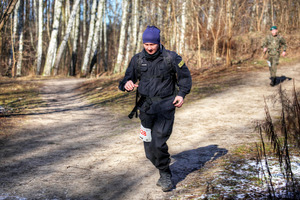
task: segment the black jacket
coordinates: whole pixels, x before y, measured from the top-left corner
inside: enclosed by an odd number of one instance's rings
[[[160,50],[159,48],[160,53],[158,57],[153,60],[147,60],[146,57],[147,52],[143,51],[133,56],[127,69],[125,75],[123,79],[119,84],[119,90],[125,91],[124,87],[127,81],[132,80],[134,84],[139,80],[139,84],[138,90],[141,95],[152,98],[153,97],[159,97],[163,99],[174,96],[177,84],[179,88],[178,95],[184,98],[190,91],[192,85],[192,81],[189,69],[187,67],[180,56],[176,53],[172,51],[167,50],[161,45]],[[171,64],[170,67],[165,59],[169,56]],[[174,97],[170,99],[174,99]]]

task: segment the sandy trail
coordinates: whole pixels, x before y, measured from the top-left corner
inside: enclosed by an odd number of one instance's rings
[[[138,137],[139,122],[136,118],[131,122],[126,116],[122,117],[111,114],[107,108],[95,108],[83,99],[74,90],[83,80],[73,79],[51,80],[45,81],[41,96],[49,103],[47,107],[39,109],[35,114],[28,117],[16,134],[0,144],[0,199],[137,199],[165,199],[183,187],[186,178],[194,171],[201,168],[205,163],[228,153],[232,147],[242,143],[254,141],[256,137],[254,130],[254,122],[264,118],[264,97],[276,94],[278,87],[269,87],[268,72],[256,72],[245,75],[243,83],[228,90],[200,100],[189,103],[177,110],[173,132],[168,144],[172,159],[173,180],[178,187],[170,192],[164,193],[155,184],[159,176],[158,172],[145,157],[142,143]],[[298,87],[300,78],[300,64],[296,65],[280,67],[277,74],[293,78]],[[284,89],[291,91],[294,82],[285,80],[282,85]]]

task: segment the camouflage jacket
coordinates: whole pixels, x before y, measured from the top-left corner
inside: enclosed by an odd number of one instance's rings
[[[271,56],[279,56],[280,54],[280,50],[282,46],[283,48],[283,50],[286,51],[287,47],[285,39],[282,36],[278,35],[275,37],[271,35],[268,35],[265,39],[263,44],[262,47],[264,48],[268,48],[268,54]]]

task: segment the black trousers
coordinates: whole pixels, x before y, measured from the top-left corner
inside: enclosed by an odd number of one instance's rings
[[[141,111],[139,116],[142,124],[145,128],[151,128],[152,142],[144,142],[144,146],[146,157],[152,162],[155,167],[161,171],[165,171],[165,172],[169,171],[169,165],[171,160],[168,151],[167,141],[171,135],[173,126],[174,120],[175,109],[174,109],[152,114],[147,114]]]

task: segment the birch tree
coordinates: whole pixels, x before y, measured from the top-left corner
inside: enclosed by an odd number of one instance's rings
[[[83,4],[82,8],[83,7],[82,17],[83,15],[83,23],[82,27],[83,25],[82,38],[83,38],[82,41],[82,46],[84,50],[86,47],[86,19],[87,21],[86,16],[86,0],[82,0]]]
[[[140,5],[139,14],[139,27],[137,37],[137,46],[135,52],[135,53],[139,53],[137,52],[141,51],[142,47],[142,36],[144,28],[145,22],[144,24],[145,20],[145,16],[141,13],[143,13],[143,9]],[[141,6],[143,4],[143,0],[141,0],[140,2]]]
[[[77,12],[77,11],[79,8],[79,6],[80,0],[75,0],[74,3],[72,10],[72,12],[69,18],[67,26],[65,35],[61,43],[57,52],[56,58],[54,66],[54,75],[57,75],[58,71],[59,64],[64,51],[65,51],[66,46],[70,36],[71,32],[75,19]]]
[[[0,31],[1,31],[4,25],[9,18],[9,17],[13,11],[16,5],[16,3],[20,0],[11,0],[11,2],[10,0],[6,9],[0,19]]]
[[[266,0],[263,0],[263,4],[261,10],[260,9],[261,6],[259,6],[259,1],[257,0],[255,1],[256,7],[255,5],[256,9],[256,19],[257,27],[257,31],[261,31],[261,22],[263,18],[263,11],[265,10],[266,4]]]
[[[39,10],[37,1],[40,1],[38,0],[33,0],[32,4],[33,2],[33,12],[34,20],[36,35],[38,35],[38,10]]]
[[[19,26],[18,31],[19,39],[18,37],[19,43],[18,60],[17,59],[16,74],[17,76],[21,76],[22,63],[23,57],[23,42],[24,42],[23,38],[24,34],[23,30],[24,24],[24,1],[20,1],[19,12],[18,10],[19,16],[19,21],[18,28]]]
[[[42,50],[43,32],[43,0],[39,0],[38,7],[38,37],[37,54],[37,67],[36,74],[39,75],[41,71],[42,59]]]
[[[266,30],[267,24],[268,26],[269,18],[269,14],[270,2],[267,0],[265,4],[264,10],[263,11],[263,15],[262,26],[263,28],[261,29]]]
[[[129,58],[131,49],[132,35],[132,31],[131,33],[132,27],[130,22],[129,28],[128,26],[127,43],[125,52],[124,65],[125,67],[123,67],[122,72],[126,70],[126,68],[128,66]]]
[[[57,39],[59,28],[61,12],[62,2],[64,0],[57,0],[55,1],[54,16],[53,25],[50,42],[49,44],[48,51],[44,68],[43,76],[49,76],[51,75],[51,71],[53,67],[54,64],[57,47]]]
[[[232,2],[231,0],[227,0],[226,11],[226,19],[227,35],[227,45],[226,64],[227,66],[231,66],[231,47],[232,31]]]
[[[90,60],[94,59],[95,60],[97,56],[97,47],[99,44],[99,40],[101,32],[102,34],[102,30],[101,26],[103,21],[103,16],[104,2],[105,2],[104,0],[100,0],[98,3],[97,13],[97,19],[95,27],[94,38],[92,44]],[[94,63],[92,63],[90,69],[91,67],[90,71],[91,73],[93,66],[93,64],[96,64]]]
[[[133,5],[133,9],[132,18],[133,19],[132,26],[132,51],[135,52],[136,52],[137,46],[136,48],[137,43],[138,31],[139,20],[138,22],[139,13],[138,12],[139,0],[132,0],[134,1]]]
[[[81,71],[82,75],[85,76],[87,75],[87,69],[90,57],[91,49],[92,42],[94,33],[95,25],[95,18],[97,5],[97,1],[95,0],[93,0],[93,2],[91,12],[91,17],[90,22],[89,33],[88,40],[85,52],[84,59],[82,64]]]
[[[122,5],[122,18],[120,34],[119,45],[117,57],[117,60],[115,64],[114,71],[112,72],[117,73],[121,72],[121,70],[122,60],[124,59],[124,55],[125,39],[126,32],[127,20],[128,12],[129,0],[123,0]]]
[[[104,50],[104,71],[108,71],[108,47],[107,38],[108,40],[107,35],[107,27],[106,23],[104,23],[103,28],[103,34]],[[104,19],[106,19],[106,2],[105,0],[104,13]]]
[[[214,0],[210,0],[209,7],[207,22],[207,31],[210,31],[213,26],[214,20],[214,16],[215,12],[214,7],[215,6],[214,3],[215,1]]]
[[[15,3],[15,8],[14,13],[13,20],[11,25],[13,26],[12,34],[11,38],[12,37],[11,54],[9,64],[9,69],[12,69],[12,71],[11,73],[13,77],[16,75],[16,68],[15,63],[16,65],[15,47],[16,39],[18,24],[18,15],[20,7],[21,1],[17,1],[16,5]]]
[[[158,0],[157,16],[157,24],[160,28],[161,27],[163,26],[163,19],[164,17],[163,13],[163,9],[162,9],[164,1],[163,3],[162,0]]]
[[[183,0],[182,4],[182,8],[181,23],[181,31],[180,35],[179,50],[179,54],[183,54],[185,47],[185,38],[186,22],[186,2],[187,1]]]
[[[79,36],[80,18],[80,9],[77,9],[76,19],[75,21],[75,25],[73,27],[73,42],[72,55],[69,73],[70,76],[74,76],[76,72],[77,53],[78,40]]]

